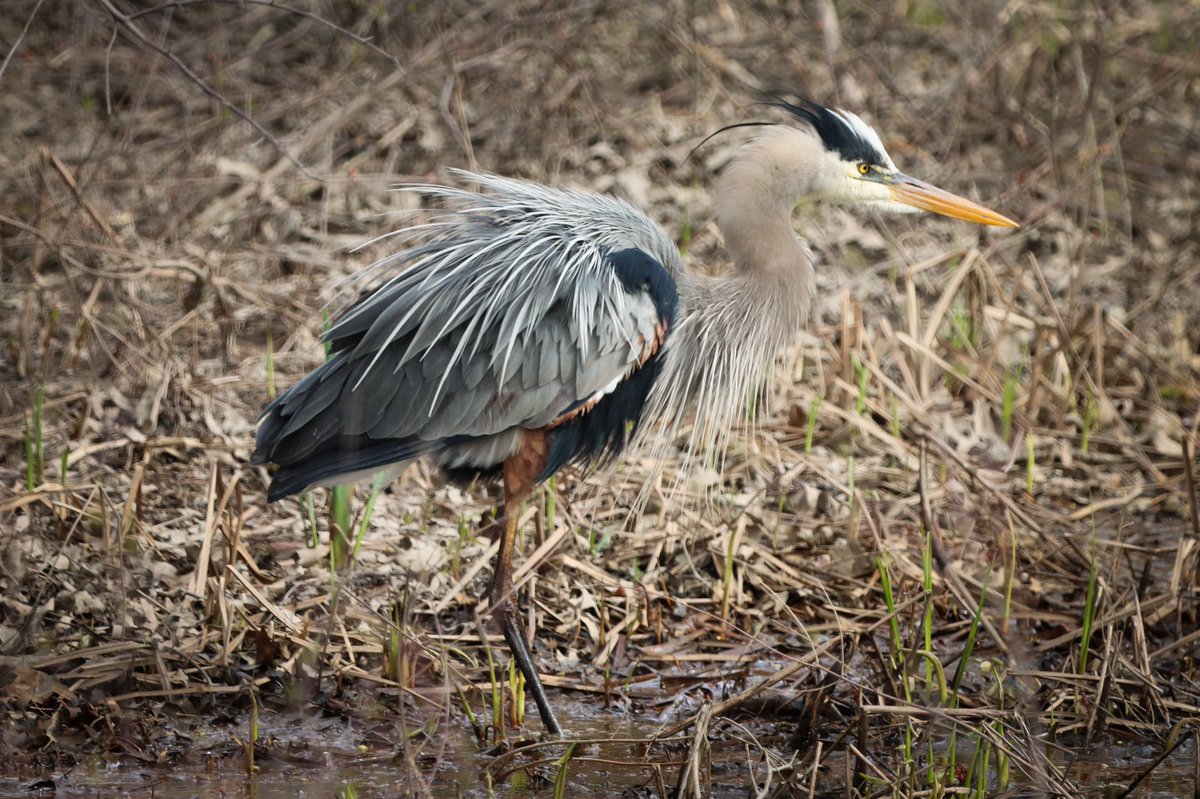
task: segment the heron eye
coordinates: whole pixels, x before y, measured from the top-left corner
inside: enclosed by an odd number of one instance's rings
[[[865,162],[858,163],[858,170],[861,175],[867,175],[871,170],[870,165]]]

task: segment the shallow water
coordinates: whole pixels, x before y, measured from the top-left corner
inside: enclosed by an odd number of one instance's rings
[[[256,756],[256,773],[247,777],[245,754],[236,736],[246,727],[220,729],[198,723],[185,734],[192,746],[175,764],[152,765],[125,758],[95,756],[70,769],[0,773],[0,797],[155,797],[162,799],[237,797],[280,799],[284,797],[338,797],[353,798],[413,796],[453,799],[552,796],[564,743],[509,757],[479,743],[465,723],[441,727],[433,739],[415,735],[406,753],[387,746],[368,747],[362,741],[404,737],[394,724],[375,727],[339,719],[267,717],[262,720],[261,730],[271,743]],[[655,797],[672,794],[687,748],[681,743],[659,744],[649,751],[638,743],[663,728],[655,719],[599,709],[593,703],[556,701],[562,723],[573,737],[590,741],[577,747],[567,768],[565,797]],[[771,724],[749,721],[747,725],[721,724],[722,735],[712,737],[711,780],[713,799],[754,796],[749,774],[762,775],[759,743],[786,759],[785,736]],[[1110,745],[1058,758],[1082,796],[1118,795],[1161,753],[1154,746]],[[1138,799],[1160,799],[1193,795],[1194,740],[1184,744],[1154,770],[1132,795]],[[840,755],[826,765],[814,795],[844,795]],[[534,744],[539,726],[532,718],[512,739],[516,745]],[[1016,774],[1011,789],[1020,787]]]
[[[190,797],[370,797],[397,796],[466,797],[550,795],[565,742],[518,756],[500,755],[497,747],[480,743],[465,722],[441,727],[433,739],[415,735],[408,753],[383,746],[372,749],[360,743],[365,740],[403,739],[402,730],[390,725],[371,730],[361,723],[330,719],[278,721],[268,718],[260,721],[262,734],[272,738],[269,748],[256,754],[256,773],[248,777],[244,749],[235,736],[246,729],[197,729],[186,732],[192,746],[177,762],[169,765],[144,765],[130,758],[91,757],[70,770],[0,774],[0,798],[42,796],[152,796],[167,799]],[[649,759],[639,741],[649,738],[662,726],[651,719],[598,709],[594,704],[559,701],[555,704],[561,720],[574,737],[591,741],[577,747],[567,771],[567,796],[590,797],[630,795],[647,786],[657,796],[657,778],[651,761],[680,761],[686,752],[680,744],[660,744]],[[530,718],[524,730],[511,731],[513,745],[535,744],[540,724]],[[735,793],[717,792],[716,796],[745,796],[744,778],[738,777]],[[678,767],[668,764],[661,769],[669,789]],[[744,761],[744,753],[739,744],[736,755]],[[714,751],[714,761],[725,760]]]

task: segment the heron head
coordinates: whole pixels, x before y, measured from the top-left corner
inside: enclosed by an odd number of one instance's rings
[[[922,210],[981,224],[1016,228],[1017,223],[968,199],[943,190],[899,171],[886,151],[878,134],[855,113],[839,109],[830,109],[802,99],[797,105],[783,101],[774,103],[808,124],[819,139],[824,151],[815,190],[831,201],[889,212],[913,212]]]

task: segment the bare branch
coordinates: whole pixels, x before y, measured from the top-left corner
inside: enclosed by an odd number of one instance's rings
[[[19,48],[32,23],[43,3],[43,0],[38,1],[26,20],[25,24],[0,66],[0,77],[1,79],[13,55]]]
[[[398,59],[372,42],[371,38],[359,35],[333,21],[313,12],[271,0],[169,0],[154,6],[131,13],[126,18],[131,21],[149,15],[162,12],[169,9],[201,4],[218,5],[228,5],[241,7],[255,5],[275,8],[294,15],[311,20],[336,32],[367,48],[388,61],[399,72],[404,74],[405,70]]]
[[[155,43],[140,30],[130,17],[119,10],[111,0],[96,0],[110,14],[121,30],[144,46],[151,49],[170,61],[189,79],[205,93],[248,124],[275,147],[307,177],[320,181],[321,179],[309,171],[296,157],[292,155],[280,141],[253,118],[228,100],[219,92],[210,86],[179,58]]]

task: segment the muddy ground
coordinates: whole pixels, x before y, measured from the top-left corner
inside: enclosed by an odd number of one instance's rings
[[[97,1],[8,3],[0,26],[0,642],[0,788],[135,793],[182,774],[258,775],[212,785],[196,778],[190,794],[263,790],[281,770],[321,795],[528,795],[663,796],[906,796],[924,792],[1119,795],[1147,772],[1133,796],[1190,792],[1200,642],[1195,464],[1200,394],[1200,59],[1200,3],[721,2],[298,4]],[[639,452],[600,473],[566,472],[526,509],[519,592],[541,669],[574,738],[632,738],[645,744],[541,745],[535,712],[520,720],[503,643],[478,608],[490,574],[495,487],[455,488],[421,464],[377,492],[359,485],[351,500],[353,552],[331,551],[329,497],[265,503],[266,470],[248,464],[256,417],[268,399],[321,361],[322,312],[339,307],[338,281],[383,254],[413,201],[396,183],[455,180],[446,167],[471,168],[613,193],[647,210],[702,271],[725,268],[710,198],[715,175],[754,130],[732,130],[688,153],[723,124],[780,117],[760,104],[766,92],[796,94],[856,111],[877,127],[899,167],[1019,219],[1019,230],[999,232],[925,216],[883,217],[804,207],[796,221],[818,259],[818,298],[807,334],[780,360],[764,406],[718,468],[659,471]],[[647,478],[657,480],[644,514],[629,514]]]

